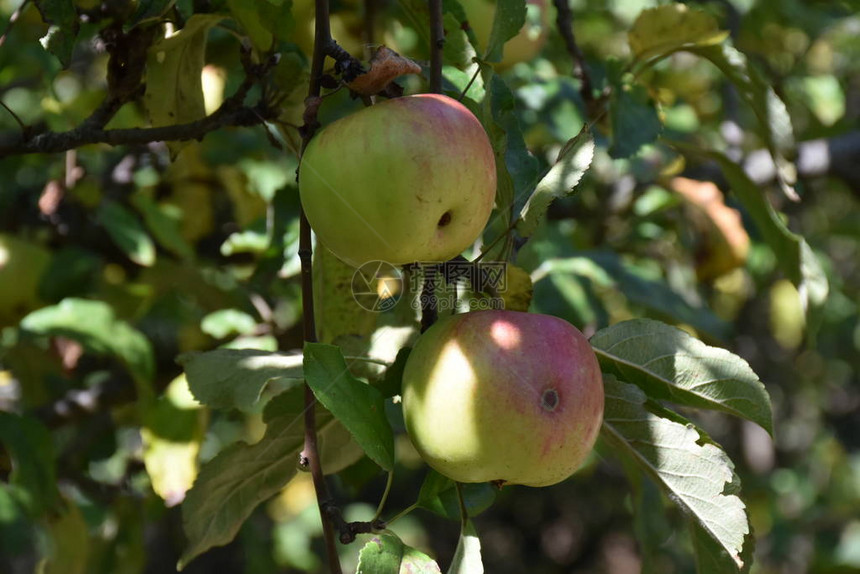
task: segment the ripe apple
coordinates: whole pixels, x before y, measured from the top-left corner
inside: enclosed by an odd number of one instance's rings
[[[455,315],[440,320],[420,337],[407,360],[403,376],[402,402],[406,428],[413,443],[428,465],[456,481],[547,486],[562,481],[576,471],[593,446],[602,422],[604,397],[601,373],[593,350],[582,332],[563,320],[552,316],[494,309]]]
[[[319,240],[343,261],[356,267],[370,261],[381,260],[396,265],[420,261],[443,261],[453,258],[476,240],[486,225],[494,204],[496,185],[495,159],[488,137],[477,118],[459,102],[443,95],[423,94],[387,100],[335,121],[314,137],[303,154],[299,172],[299,191],[307,217]]]
[[[549,27],[549,12],[546,0],[527,0],[527,6],[528,12],[525,24],[518,34],[509,40],[504,47],[503,58],[500,64],[500,68],[506,68],[521,62],[528,62],[534,59],[543,48],[547,40]],[[495,0],[461,0],[461,4],[466,12],[468,22],[474,31],[482,49],[486,49],[493,23],[496,5]]]

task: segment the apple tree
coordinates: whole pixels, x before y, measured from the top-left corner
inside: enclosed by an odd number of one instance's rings
[[[572,0],[0,0],[6,23],[0,38],[0,564],[4,572],[440,572],[846,572],[860,567],[858,434],[860,327],[858,316],[860,242],[857,17],[849,2],[599,2]]]

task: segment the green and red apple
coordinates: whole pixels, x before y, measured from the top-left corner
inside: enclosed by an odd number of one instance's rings
[[[512,311],[475,311],[443,318],[420,336],[406,363],[403,378],[402,402],[406,427],[415,448],[432,468],[458,482],[488,482],[544,487],[564,480],[577,470],[592,449],[602,423],[604,396],[601,372],[595,355],[585,336],[568,322],[553,316]]]
[[[489,218],[495,201],[496,181],[495,157],[488,138],[478,119],[458,101],[442,95],[422,94],[388,100],[340,119],[327,126],[311,140],[301,159],[299,174],[299,186],[301,201],[307,217],[319,240],[344,262],[357,267],[367,262],[379,260],[398,265],[419,261],[444,261],[459,255],[480,236]]]

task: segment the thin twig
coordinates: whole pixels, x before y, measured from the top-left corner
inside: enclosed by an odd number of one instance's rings
[[[200,140],[208,133],[224,127],[246,127],[261,124],[261,118],[272,118],[275,112],[260,103],[256,108],[242,107],[230,110],[220,109],[211,115],[196,121],[168,126],[149,128],[111,129],[91,129],[83,125],[65,132],[45,132],[28,137],[17,134],[0,134],[0,158],[8,156],[35,153],[52,153],[61,152],[91,144],[126,145],[136,145],[162,141],[177,141]]]
[[[10,107],[0,100],[0,106],[6,109],[16,122],[19,126],[21,128],[22,134],[26,133],[27,127],[20,118]]]
[[[4,45],[6,39],[13,25],[20,17],[27,5],[29,4],[30,0],[24,0],[19,6],[13,13],[10,17],[9,22],[5,30],[0,38],[0,48]]]
[[[595,99],[593,91],[593,84],[584,54],[575,39],[573,32],[573,15],[567,0],[553,0],[555,6],[557,11],[557,17],[556,22],[560,33],[563,39],[568,52],[573,60],[575,75],[581,82],[580,92],[587,107],[591,106]]]
[[[332,503],[321,465],[317,441],[315,413],[315,397],[306,382],[304,397],[304,445],[302,453],[302,461],[307,463],[311,473],[320,514],[329,568],[332,574],[342,574],[342,569],[339,561],[333,527],[333,518],[339,517],[339,511]],[[333,43],[330,30],[328,0],[315,0],[315,35],[304,127],[302,131],[302,151],[304,151],[314,134],[318,123],[316,118],[326,55]],[[301,264],[302,301],[303,311],[303,334],[305,342],[315,342],[317,338],[314,314],[313,291],[311,228],[303,209],[300,209],[300,238],[299,253]]]
[[[434,93],[442,93],[442,79],[443,49],[445,44],[442,10],[442,0],[428,0],[430,16],[431,57],[429,87],[430,91]]]

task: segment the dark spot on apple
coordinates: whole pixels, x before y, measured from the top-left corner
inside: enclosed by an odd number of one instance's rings
[[[541,400],[541,406],[544,410],[552,412],[558,406],[559,402],[559,397],[557,391],[553,389],[547,389],[542,393]]]
[[[437,226],[441,228],[446,226],[451,222],[452,216],[450,210],[442,214],[438,222]]]

